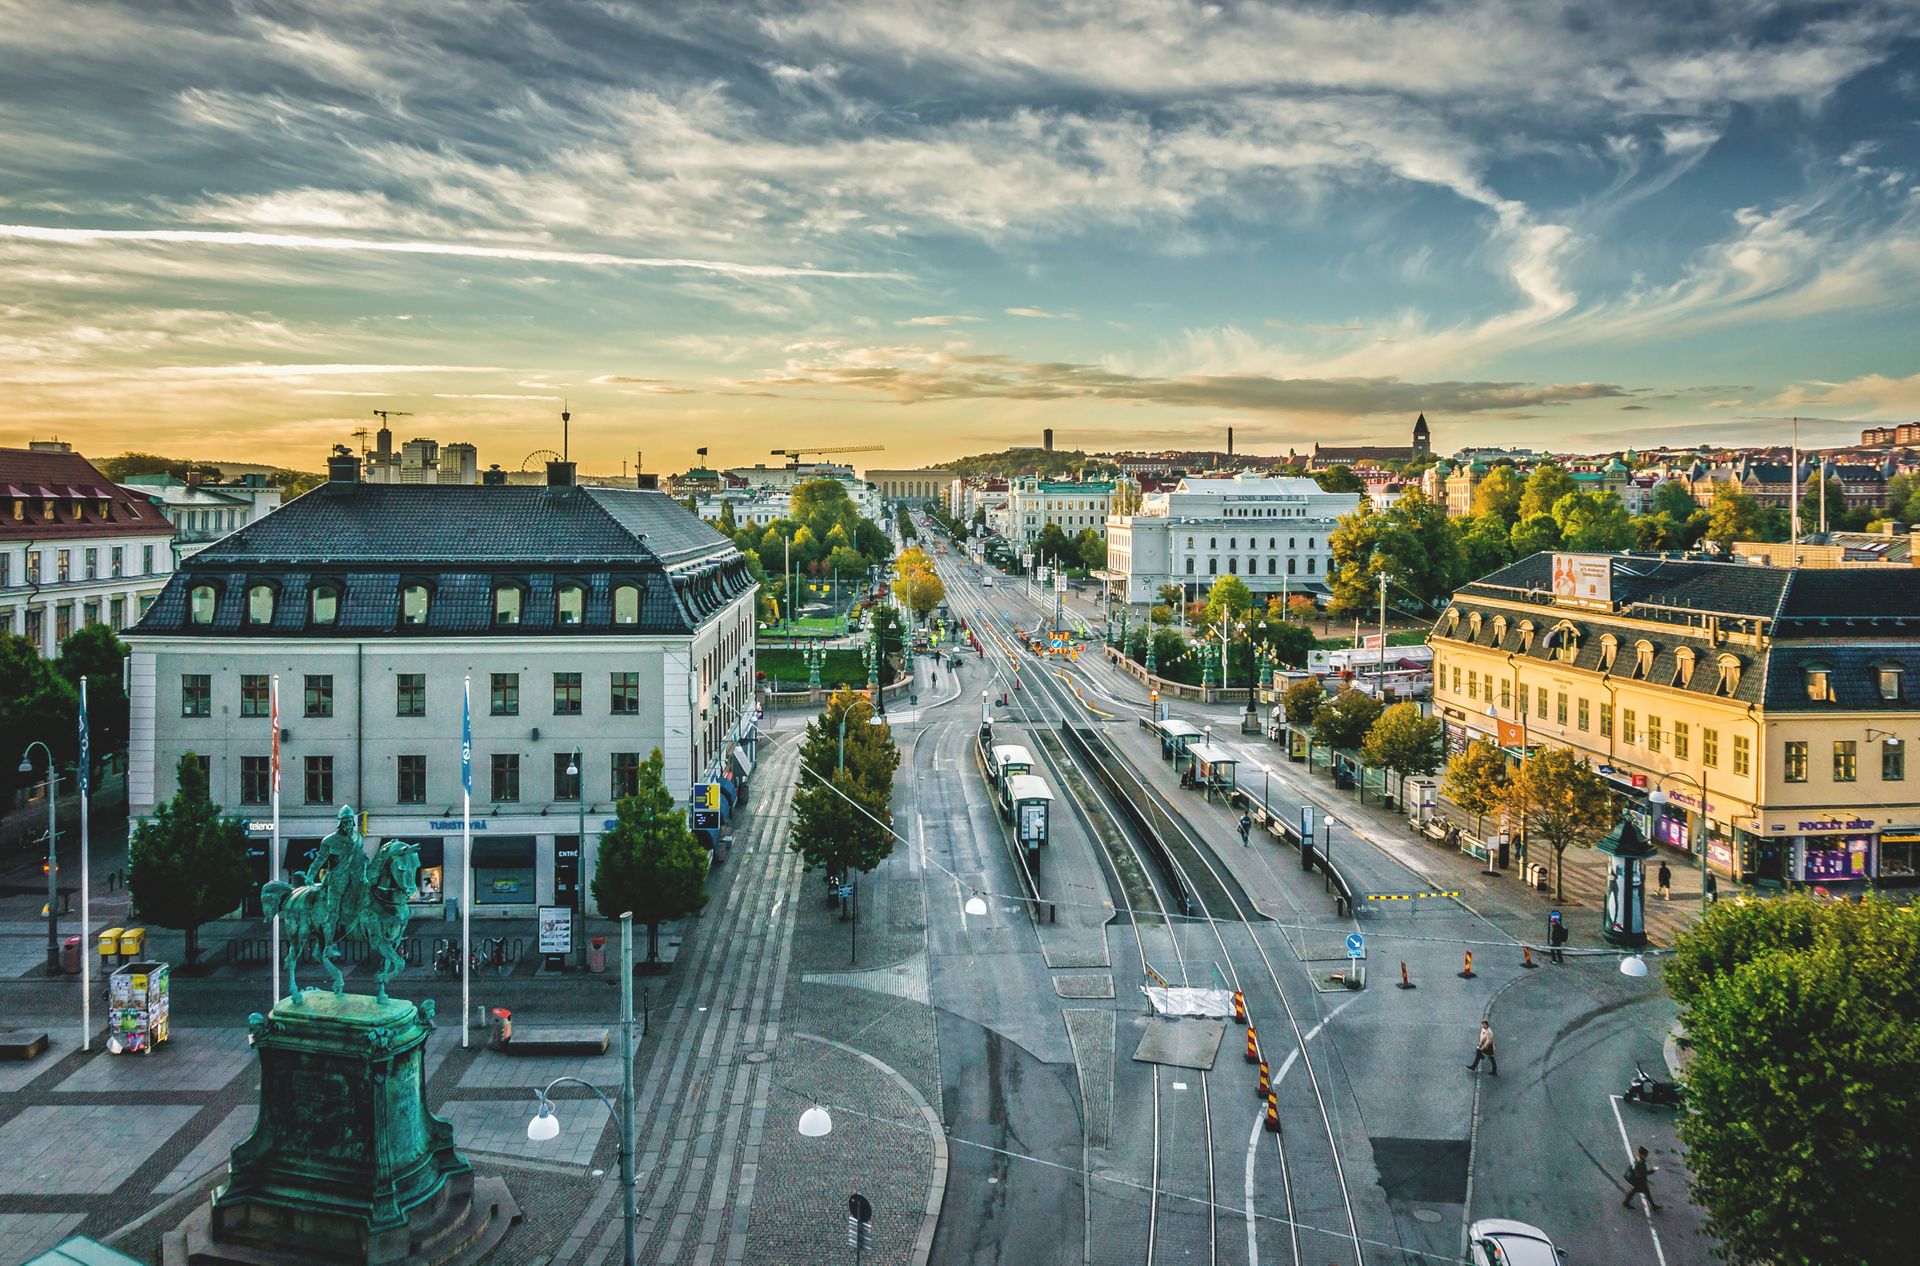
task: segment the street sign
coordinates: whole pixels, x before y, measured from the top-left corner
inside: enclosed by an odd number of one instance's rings
[[[690,801],[694,829],[717,830],[720,826],[720,786],[718,782],[705,782],[694,784],[692,797]]]
[[[1364,936],[1360,933],[1348,933],[1345,939],[1347,958],[1355,960],[1363,959],[1365,956]]]
[[[854,885],[850,883],[837,885],[836,891],[836,895],[840,898],[844,899],[852,897],[855,890]]]
[[[863,1252],[871,1248],[872,1206],[866,1197],[856,1192],[849,1196],[847,1222],[848,1244],[859,1252]]]

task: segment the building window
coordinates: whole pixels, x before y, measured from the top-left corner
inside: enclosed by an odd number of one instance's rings
[[[610,786],[615,800],[638,794],[641,758],[638,752],[614,752],[611,759],[612,779]]]
[[[119,596],[114,596],[109,601],[109,626],[117,632],[125,626],[126,618],[126,602],[124,598]]]
[[[1646,742],[1649,751],[1658,753],[1661,749],[1663,742],[1663,721],[1659,716],[1650,714],[1647,721]]]
[[[257,584],[249,587],[247,605],[247,624],[252,625],[267,625],[272,623],[274,609],[274,591],[271,586],[264,584]]]
[[[517,802],[520,798],[520,759],[518,754],[494,753],[491,758],[491,799],[496,802]]]
[[[494,605],[493,624],[498,625],[518,625],[521,621],[523,598],[523,591],[516,585],[499,585],[494,590]]]
[[[430,607],[430,595],[428,586],[417,583],[405,585],[401,593],[401,625],[406,626],[423,626],[428,622]]]
[[[1719,735],[1716,729],[1703,727],[1701,736],[1702,742],[1702,762],[1705,767],[1717,769],[1719,761]]]
[[[573,752],[556,752],[553,756],[553,801],[577,801],[581,798],[582,770],[574,763],[575,759]]]
[[[1458,666],[1452,667],[1452,689],[1456,694],[1460,692],[1462,687],[1462,671]]]
[[[1548,697],[1547,689],[1543,686],[1536,687],[1535,714],[1538,719],[1545,720],[1547,715]]]
[[[310,592],[310,622],[315,625],[335,625],[338,619],[340,591],[337,586],[329,584],[315,585]]]
[[[331,674],[317,675],[305,675],[304,696],[304,715],[309,718],[331,718],[334,714],[334,699],[333,678]]]
[[[243,756],[239,757],[241,779],[240,800],[242,804],[261,805],[269,803],[271,796],[271,760],[269,756]]]
[[[553,715],[580,715],[582,711],[582,674],[578,672],[555,672],[553,676]]]
[[[73,631],[73,607],[71,603],[62,603],[55,610],[55,637],[56,643],[64,643]]]
[[[1599,670],[1603,672],[1610,672],[1616,660],[1618,645],[1617,640],[1612,634],[1602,635],[1600,646]]]
[[[1853,782],[1857,780],[1858,767],[1857,750],[1857,740],[1836,740],[1833,745],[1833,781],[1838,782]]]
[[[491,673],[490,698],[490,713],[495,716],[516,716],[519,712],[519,682],[517,673],[496,673]]]
[[[1653,671],[1655,652],[1651,642],[1642,640],[1635,643],[1635,660],[1633,675],[1635,679],[1650,680]]]
[[[396,675],[396,717],[424,717],[426,713],[426,679],[424,673],[401,673]]]
[[[1719,673],[1715,692],[1722,697],[1732,697],[1739,688],[1741,670],[1738,658],[1726,654],[1718,660]]]
[[[89,546],[84,552],[85,566],[85,576],[87,580],[98,579],[98,549]]]
[[[422,754],[403,754],[396,757],[397,792],[397,803],[417,805],[425,803],[427,790],[427,757]]]
[[[56,556],[57,582],[65,583],[71,580],[71,549],[59,549]]]
[[[1690,743],[1690,725],[1686,722],[1676,720],[1673,727],[1673,756],[1678,761],[1688,760]]]
[[[615,625],[635,625],[639,622],[640,592],[639,587],[632,585],[619,585],[613,591],[613,616]]]
[[[1750,740],[1744,736],[1734,736],[1733,741],[1732,764],[1732,773],[1737,776],[1745,776],[1749,774],[1751,765]]]
[[[577,584],[568,583],[560,585],[556,594],[556,618],[559,625],[566,626],[577,626],[583,622],[585,593],[584,588]]]
[[[309,755],[304,758],[305,803],[310,804],[331,804],[334,797],[334,758],[330,755]]]
[[[1512,686],[1510,681],[1502,679],[1499,685],[1499,706],[1503,709],[1512,709]]]
[[[269,699],[270,681],[267,674],[242,674],[240,681],[240,717],[266,717],[270,715],[270,703]]]
[[[1218,562],[1217,558],[1210,558],[1208,561],[1208,575],[1218,575]]]
[[[1884,701],[1900,701],[1903,697],[1903,667],[1896,665],[1882,665],[1877,668],[1877,678],[1880,696]]]
[[[1636,741],[1637,728],[1635,711],[1631,709],[1622,709],[1622,741],[1630,745]]]
[[[110,576],[117,578],[124,575],[125,548],[121,546],[113,546],[110,551]]]
[[[146,575],[154,574],[154,546],[145,544],[142,548],[142,570],[141,574]]]
[[[209,717],[211,713],[211,678],[209,674],[182,674],[182,717]]]
[[[611,714],[616,715],[637,715],[639,711],[639,674],[635,672],[616,672],[611,675]]]
[[[1469,699],[1478,699],[1479,673],[1474,669],[1469,669],[1467,673],[1467,692]]]
[[[1569,706],[1568,695],[1563,690],[1556,694],[1556,718],[1559,725],[1564,727],[1568,724],[1569,714]]]
[[[1676,651],[1674,675],[1670,684],[1679,688],[1686,688],[1689,684],[1693,672],[1695,659],[1694,653],[1691,649],[1682,647]]]
[[[1883,781],[1904,781],[1904,744],[1898,740],[1887,740],[1882,743],[1881,748],[1882,765],[1881,776]]]
[[[190,621],[196,625],[210,625],[213,621],[218,592],[213,585],[197,585],[190,592]]]
[[[1833,702],[1830,668],[1824,664],[1810,664],[1805,668],[1806,690],[1808,701],[1821,702]]]
[[[1808,778],[1808,758],[1807,743],[1803,741],[1787,741],[1785,745],[1784,760],[1784,780],[1790,783],[1805,783]],[[1738,750],[1739,740],[1736,738],[1736,765],[1738,762]]]

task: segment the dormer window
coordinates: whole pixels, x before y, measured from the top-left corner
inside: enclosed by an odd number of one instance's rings
[[[521,624],[524,593],[518,585],[505,584],[496,586],[493,592],[493,624],[497,626]]]
[[[338,620],[340,590],[337,585],[328,583],[315,585],[310,592],[310,623],[317,625],[335,625]]]
[[[1469,617],[1469,640],[1478,643],[1482,627],[1482,614],[1476,610]]]
[[[400,623],[404,626],[424,626],[428,621],[430,609],[430,590],[426,584],[415,582],[402,587],[400,601]]]
[[[1535,631],[1535,627],[1532,621],[1526,620],[1519,625],[1519,652],[1524,653],[1530,653]]]
[[[1617,658],[1618,644],[1617,638],[1611,634],[1606,634],[1601,637],[1600,650],[1599,669],[1603,672],[1610,672],[1613,668]]]
[[[1824,663],[1809,663],[1804,670],[1808,700],[1814,702],[1834,702],[1831,667]]]
[[[210,584],[201,584],[192,588],[189,597],[189,615],[191,623],[195,625],[212,625],[218,596],[216,587]]]
[[[1632,675],[1636,680],[1650,680],[1654,665],[1655,651],[1651,643],[1643,639],[1635,643],[1635,660]]]
[[[1741,666],[1737,657],[1730,655],[1722,655],[1717,662],[1718,666],[1718,680],[1716,686],[1716,694],[1725,697],[1733,697],[1739,688],[1741,673]]]
[[[1695,656],[1693,650],[1682,647],[1675,652],[1675,666],[1671,686],[1685,689],[1689,684],[1695,665]]]
[[[615,587],[613,594],[613,620],[616,625],[635,625],[639,622],[640,600],[640,591],[637,585],[623,584]]]
[[[249,625],[262,626],[271,624],[273,618],[275,602],[275,594],[272,586],[263,583],[253,585],[248,589],[247,600],[247,621]]]
[[[1904,698],[1903,679],[1903,666],[1896,664],[1882,664],[1875,669],[1880,698],[1885,701],[1899,701]]]
[[[578,626],[583,622],[584,614],[585,588],[577,583],[564,583],[558,587],[556,594],[556,621],[561,626]]]
[[[1490,644],[1497,647],[1504,643],[1508,629],[1508,621],[1504,615],[1494,617],[1492,624],[1492,639]]]
[[[1555,658],[1564,663],[1574,663],[1579,653],[1580,632],[1573,624],[1564,622],[1556,626],[1548,635],[1545,643],[1553,652]]]

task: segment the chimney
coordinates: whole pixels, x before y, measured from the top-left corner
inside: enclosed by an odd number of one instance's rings
[[[550,461],[546,463],[547,475],[547,487],[561,487],[572,486],[575,482],[576,464],[569,461]]]
[[[1043,430],[1043,446],[1045,451],[1049,452],[1053,451],[1054,443],[1054,434],[1052,428],[1047,428]]]
[[[332,454],[328,459],[328,484],[347,485],[360,483],[360,460],[344,445],[336,445]]]
[[[506,485],[506,473],[498,463],[493,463],[488,470],[482,473],[481,482],[483,486],[497,487]]]
[[[187,472],[186,483],[188,487],[198,487],[203,485],[205,477],[204,471],[195,470]]]
[[[1232,427],[1227,427],[1227,442],[1226,451],[1229,458],[1233,457],[1234,447],[1234,431]]]
[[[659,475],[652,473],[636,473],[636,487],[642,490],[659,491]]]

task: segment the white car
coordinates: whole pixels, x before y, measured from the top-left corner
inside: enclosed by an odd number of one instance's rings
[[[1554,1246],[1546,1232],[1529,1224],[1507,1219],[1483,1219],[1472,1224],[1469,1229],[1470,1260],[1473,1266],[1558,1266],[1567,1254]]]
[[[987,575],[982,578],[981,587],[994,587],[995,582],[991,575]]]

